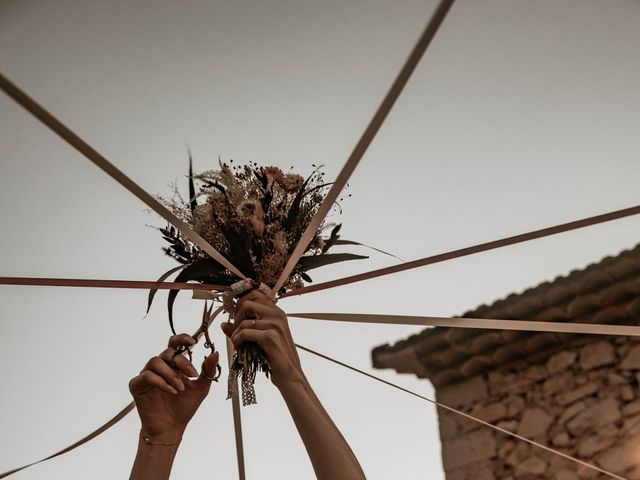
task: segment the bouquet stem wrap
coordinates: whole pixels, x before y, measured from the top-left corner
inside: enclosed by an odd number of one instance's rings
[[[263,372],[269,378],[270,368],[266,353],[256,342],[245,342],[239,346],[234,353],[232,362],[229,368],[227,400],[237,393],[238,380],[240,378],[243,407],[257,403],[255,391],[255,381],[257,372]],[[258,289],[270,298],[272,297],[272,292],[264,283],[260,284],[251,280],[243,280],[231,285],[231,291],[223,293],[223,300],[225,308],[233,319],[236,307],[234,298],[254,289]]]
[[[257,344],[253,342],[245,342],[234,353],[233,360],[229,370],[228,387],[228,393],[227,400],[237,393],[238,377],[241,381],[242,401],[244,406],[255,404],[257,403],[254,385],[257,371],[264,372],[268,377],[270,372],[270,368],[266,354],[262,348]]]

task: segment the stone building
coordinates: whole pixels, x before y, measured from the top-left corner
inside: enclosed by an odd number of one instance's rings
[[[401,373],[412,373],[433,383],[438,401],[469,413],[503,428],[599,466],[631,480],[640,479],[640,337],[620,337],[471,329],[431,328],[393,345],[378,346],[371,354],[375,368],[392,368]],[[640,246],[524,292],[466,313],[466,317],[608,324],[640,324]],[[586,478],[604,479],[609,477],[449,412],[439,410],[439,424],[443,462],[447,480],[517,480],[540,479],[575,480]]]

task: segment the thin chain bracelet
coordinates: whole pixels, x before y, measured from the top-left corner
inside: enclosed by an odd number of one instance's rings
[[[140,430],[140,435],[147,445],[158,446],[175,446],[179,444],[181,440],[181,437],[177,442],[173,443],[155,442],[154,442],[146,435],[141,431]]]

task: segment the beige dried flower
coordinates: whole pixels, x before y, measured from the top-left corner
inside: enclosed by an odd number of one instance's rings
[[[237,213],[241,220],[250,226],[256,234],[261,237],[263,236],[265,230],[264,217],[264,213],[261,204],[257,200],[249,199],[242,202],[237,209]]]
[[[278,183],[286,192],[290,193],[294,193],[298,192],[304,183],[304,179],[302,176],[295,174],[287,174],[276,180]]]
[[[267,188],[270,189],[274,181],[279,183],[284,176],[284,174],[280,168],[275,166],[270,166],[268,167],[264,167],[263,170],[264,173],[267,177]]]
[[[204,235],[207,230],[211,227],[212,223],[213,206],[208,202],[205,204],[196,206],[193,212],[193,227],[196,232],[201,235]]]

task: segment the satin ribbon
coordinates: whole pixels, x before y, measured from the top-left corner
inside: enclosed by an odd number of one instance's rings
[[[69,446],[45,458],[29,464],[0,474],[0,480],[13,474],[35,465],[57,457],[71,451],[95,438],[116,424],[135,408],[135,403],[131,402],[106,423],[81,439]]]
[[[335,313],[288,313],[288,317],[318,320],[359,323],[387,324],[396,325],[415,325],[439,327],[508,330],[562,333],[604,335],[640,336],[640,326],[593,324],[514,320],[455,317],[450,318],[440,317],[367,314]]]
[[[242,279],[246,278],[242,272],[233,265],[212,246],[186,223],[178,218],[168,209],[111,163],[108,160],[30,97],[7,78],[0,73],[0,88],[9,96],[92,162],[176,228],[185,236],[197,245],[214,259],[230,271]]]
[[[100,288],[152,289],[169,290],[183,290],[204,291],[208,292],[215,291],[227,291],[231,287],[220,285],[177,282],[164,282],[142,281],[91,279],[72,279],[50,278],[20,277],[0,277],[0,285],[42,286],[73,287]]]
[[[635,215],[640,214],[640,205],[631,207],[566,223],[497,240],[439,254],[367,272],[313,285],[302,287],[281,295],[282,298],[289,296],[295,296],[345,285],[405,271],[470,255],[553,235]]]
[[[425,29],[379,107],[346,162],[315,215],[303,234],[291,255],[273,290],[276,294],[284,284],[308,246],[317,233],[318,229],[335,202],[382,125],[434,37],[455,0],[442,0],[433,14]]]
[[[245,468],[243,442],[241,418],[241,411],[237,383],[237,378],[236,381],[236,387],[233,391],[231,396],[232,404],[232,408],[236,449],[239,480],[245,480]],[[234,348],[233,344],[228,337],[226,341],[228,365],[232,364]]]

